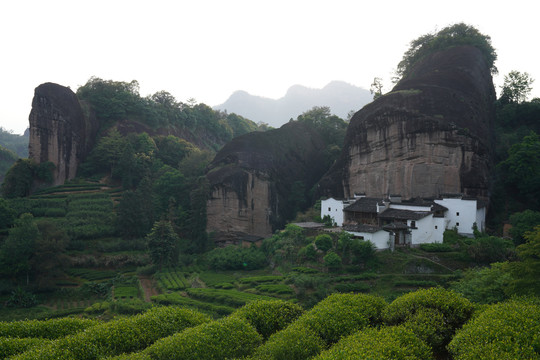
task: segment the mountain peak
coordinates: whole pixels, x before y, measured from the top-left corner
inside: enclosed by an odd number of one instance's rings
[[[264,122],[276,128],[316,106],[329,106],[332,113],[344,119],[351,110],[357,111],[372,100],[372,96],[368,90],[353,85],[343,81],[332,81],[321,89],[317,89],[298,84],[292,85],[283,97],[278,99],[272,99],[254,95],[242,90],[235,91],[224,104],[213,107],[217,110],[223,110],[240,115],[256,122]]]

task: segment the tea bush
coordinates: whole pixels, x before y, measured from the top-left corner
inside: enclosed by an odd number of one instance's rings
[[[278,300],[260,300],[258,301],[252,302],[237,310],[233,315],[244,318],[266,339],[274,333],[284,328],[290,323],[295,320],[303,313],[303,309],[299,305],[289,302]]]
[[[540,305],[525,300],[515,299],[489,306],[460,330],[456,334],[448,346],[449,351],[455,360],[484,359],[540,359]]]
[[[151,358],[156,360],[183,359],[196,360],[227,359],[243,357],[251,354],[262,341],[261,335],[244,319],[236,317],[228,317],[223,319],[203,324],[183,331],[158,341],[143,352],[149,354]]]
[[[210,321],[209,317],[195,311],[173,307],[156,307],[143,314],[111,321],[88,329],[86,331],[59,339],[47,346],[32,349],[16,357],[15,359],[65,359],[94,360],[106,356],[111,356],[141,350],[147,347],[157,340],[173,334],[186,328]]]
[[[34,347],[41,346],[48,343],[50,340],[39,338],[20,338],[0,337],[0,359],[4,359],[17,354],[22,353]]]
[[[415,335],[411,330],[401,326],[396,327],[384,327],[380,329],[371,328],[358,332],[343,339],[331,348],[325,351],[318,356],[313,360],[364,359],[391,360],[433,359],[433,357],[428,346],[419,339]]]
[[[10,322],[0,322],[0,337],[27,338],[32,338],[55,339],[64,337],[78,332],[101,323],[96,320],[74,318],[59,318],[61,319],[39,320],[30,320]]]
[[[474,304],[459,294],[453,291],[440,288],[421,289],[420,290],[406,294],[394,300],[383,312],[383,317],[386,324],[391,325],[398,325],[404,323],[408,323],[414,329],[424,329],[419,332],[432,331],[437,332],[431,339],[430,345],[437,349],[443,348],[450,340],[456,329],[460,328],[472,316],[474,309]],[[440,317],[442,321],[436,323],[432,320]]]
[[[319,337],[316,332],[295,322],[286,328],[271,335],[266,343],[258,348],[250,359],[257,360],[302,360],[309,359],[321,352],[325,347],[325,341]]]
[[[387,305],[382,298],[370,295],[349,293],[345,294],[336,293],[329,296],[321,301],[297,320],[298,325],[310,328],[324,340],[328,344],[335,343],[342,337],[350,334],[370,325],[378,325],[381,321],[381,313]]]

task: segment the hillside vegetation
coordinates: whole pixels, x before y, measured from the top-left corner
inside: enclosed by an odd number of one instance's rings
[[[372,243],[332,229],[307,230],[291,222],[265,239],[216,249],[212,233],[206,233],[206,206],[210,192],[206,172],[217,150],[233,137],[266,128],[232,114],[213,111],[204,104],[180,103],[164,91],[145,98],[139,96],[137,82],[126,83],[93,78],[76,92],[88,111],[94,111],[102,126],[94,147],[80,166],[77,178],[60,186],[49,186],[50,163],[36,164],[28,159],[19,159],[7,172],[0,200],[0,359],[350,359],[540,359],[540,182],[539,99],[517,101],[507,91],[497,100],[495,176],[488,234],[476,231],[473,238],[461,237],[456,230],[446,230],[443,243],[425,244],[417,248],[376,251]],[[342,145],[346,122],[328,114],[324,107],[307,111],[295,121],[324,133],[325,166],[334,161]],[[310,197],[312,191],[298,183],[285,205],[289,219],[324,222],[320,217],[320,203]],[[418,41],[438,47],[430,36]],[[446,35],[458,36],[460,27]],[[513,227],[503,233],[505,222]]]

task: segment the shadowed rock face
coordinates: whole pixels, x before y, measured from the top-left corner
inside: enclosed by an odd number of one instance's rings
[[[82,107],[74,93],[68,88],[52,83],[45,83],[36,88],[32,104],[32,108],[29,118],[30,126],[29,157],[39,163],[50,161],[55,165],[53,176],[55,185],[63,184],[65,180],[75,178],[77,166],[86,155],[93,143],[98,126],[96,121],[86,120]]]
[[[440,51],[424,58],[415,65],[408,77],[401,80],[391,92],[381,97],[355,114],[350,123],[341,157],[321,182],[324,194],[340,197],[351,197],[356,191],[377,197],[400,193],[404,198],[436,196],[443,193],[460,193],[485,199],[489,196],[490,173],[492,165],[492,128],[495,114],[494,109],[495,93],[490,72],[479,49],[469,46],[459,46]]]
[[[207,231],[216,233],[216,240],[230,238],[230,234],[241,233],[266,237],[282,226],[292,215],[291,210],[294,184],[300,182],[309,190],[328,168],[323,159],[322,153],[325,148],[325,143],[317,132],[299,122],[291,122],[277,129],[261,133],[250,133],[234,139],[219,152],[212,163],[207,174],[212,190],[212,196],[207,205]]]

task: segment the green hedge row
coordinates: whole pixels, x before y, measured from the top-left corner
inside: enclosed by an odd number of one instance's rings
[[[430,348],[409,329],[400,325],[399,327],[384,327],[380,329],[371,328],[358,332],[343,339],[331,348],[323,352],[318,356],[313,360],[364,359],[391,360],[411,360],[413,359],[426,360],[433,358]]]
[[[432,288],[430,289],[423,289],[410,293],[404,295],[396,299],[384,310],[383,314],[384,322],[388,325],[398,325],[403,324],[413,330],[417,335],[428,343],[436,351],[442,351],[449,342],[457,329],[461,328],[471,317],[475,309],[474,304],[459,294],[453,291],[440,288]]]
[[[236,317],[229,317],[212,322],[205,323],[160,340],[148,348],[142,353],[150,355],[150,358],[156,360],[168,360],[172,359],[181,360],[196,360],[227,359],[240,358],[251,354],[262,343],[262,336],[249,324],[247,320]]]
[[[274,300],[276,299],[267,296],[252,294],[234,290],[222,289],[200,288],[188,288],[187,292],[189,296],[197,299],[235,307],[240,307],[251,301],[260,300]]]
[[[142,314],[116,320],[89,328],[83,332],[56,340],[49,345],[32,349],[13,358],[17,360],[28,359],[48,359],[52,360],[63,359],[94,360],[102,357],[118,355],[145,349],[157,340],[171,335],[184,329],[210,321],[209,317],[201,313],[186,309],[171,307],[156,307]]]
[[[231,314],[235,309],[235,308],[229,306],[219,305],[212,303],[201,301],[187,297],[183,296],[178,293],[172,293],[168,294],[162,294],[152,297],[152,301],[158,304],[165,305],[176,305],[195,309],[199,310],[203,312],[207,312],[213,315],[218,315],[222,316]]]
[[[257,300],[259,301],[252,302],[239,309],[234,312],[233,316],[244,318],[266,339],[274,333],[284,328],[299,317],[303,313],[303,309],[297,304],[280,300]]]
[[[37,338],[16,338],[0,337],[0,359],[4,359],[9,357],[15,355],[22,353],[32,348],[47,344],[52,340]]]
[[[72,318],[58,318],[60,319],[40,320],[30,320],[10,322],[0,322],[0,337],[27,338],[34,338],[55,339],[64,337],[70,335],[99,324],[99,322],[95,320]]]
[[[540,307],[536,299],[536,303],[523,299],[516,299],[490,306],[459,330],[448,345],[449,350],[455,360],[514,359],[540,359]]]
[[[266,343],[256,350],[253,359],[281,359],[285,360],[306,359],[313,357],[325,348],[336,342],[341,338],[356,332],[368,326],[374,326],[381,323],[381,313],[387,305],[383,298],[362,294],[332,294],[320,302],[307,312],[302,315],[288,327],[271,335]]]
[[[269,282],[274,283],[283,281],[286,278],[283,276],[258,276],[254,277],[248,277],[239,279],[239,282],[243,284],[254,284],[265,283]]]

